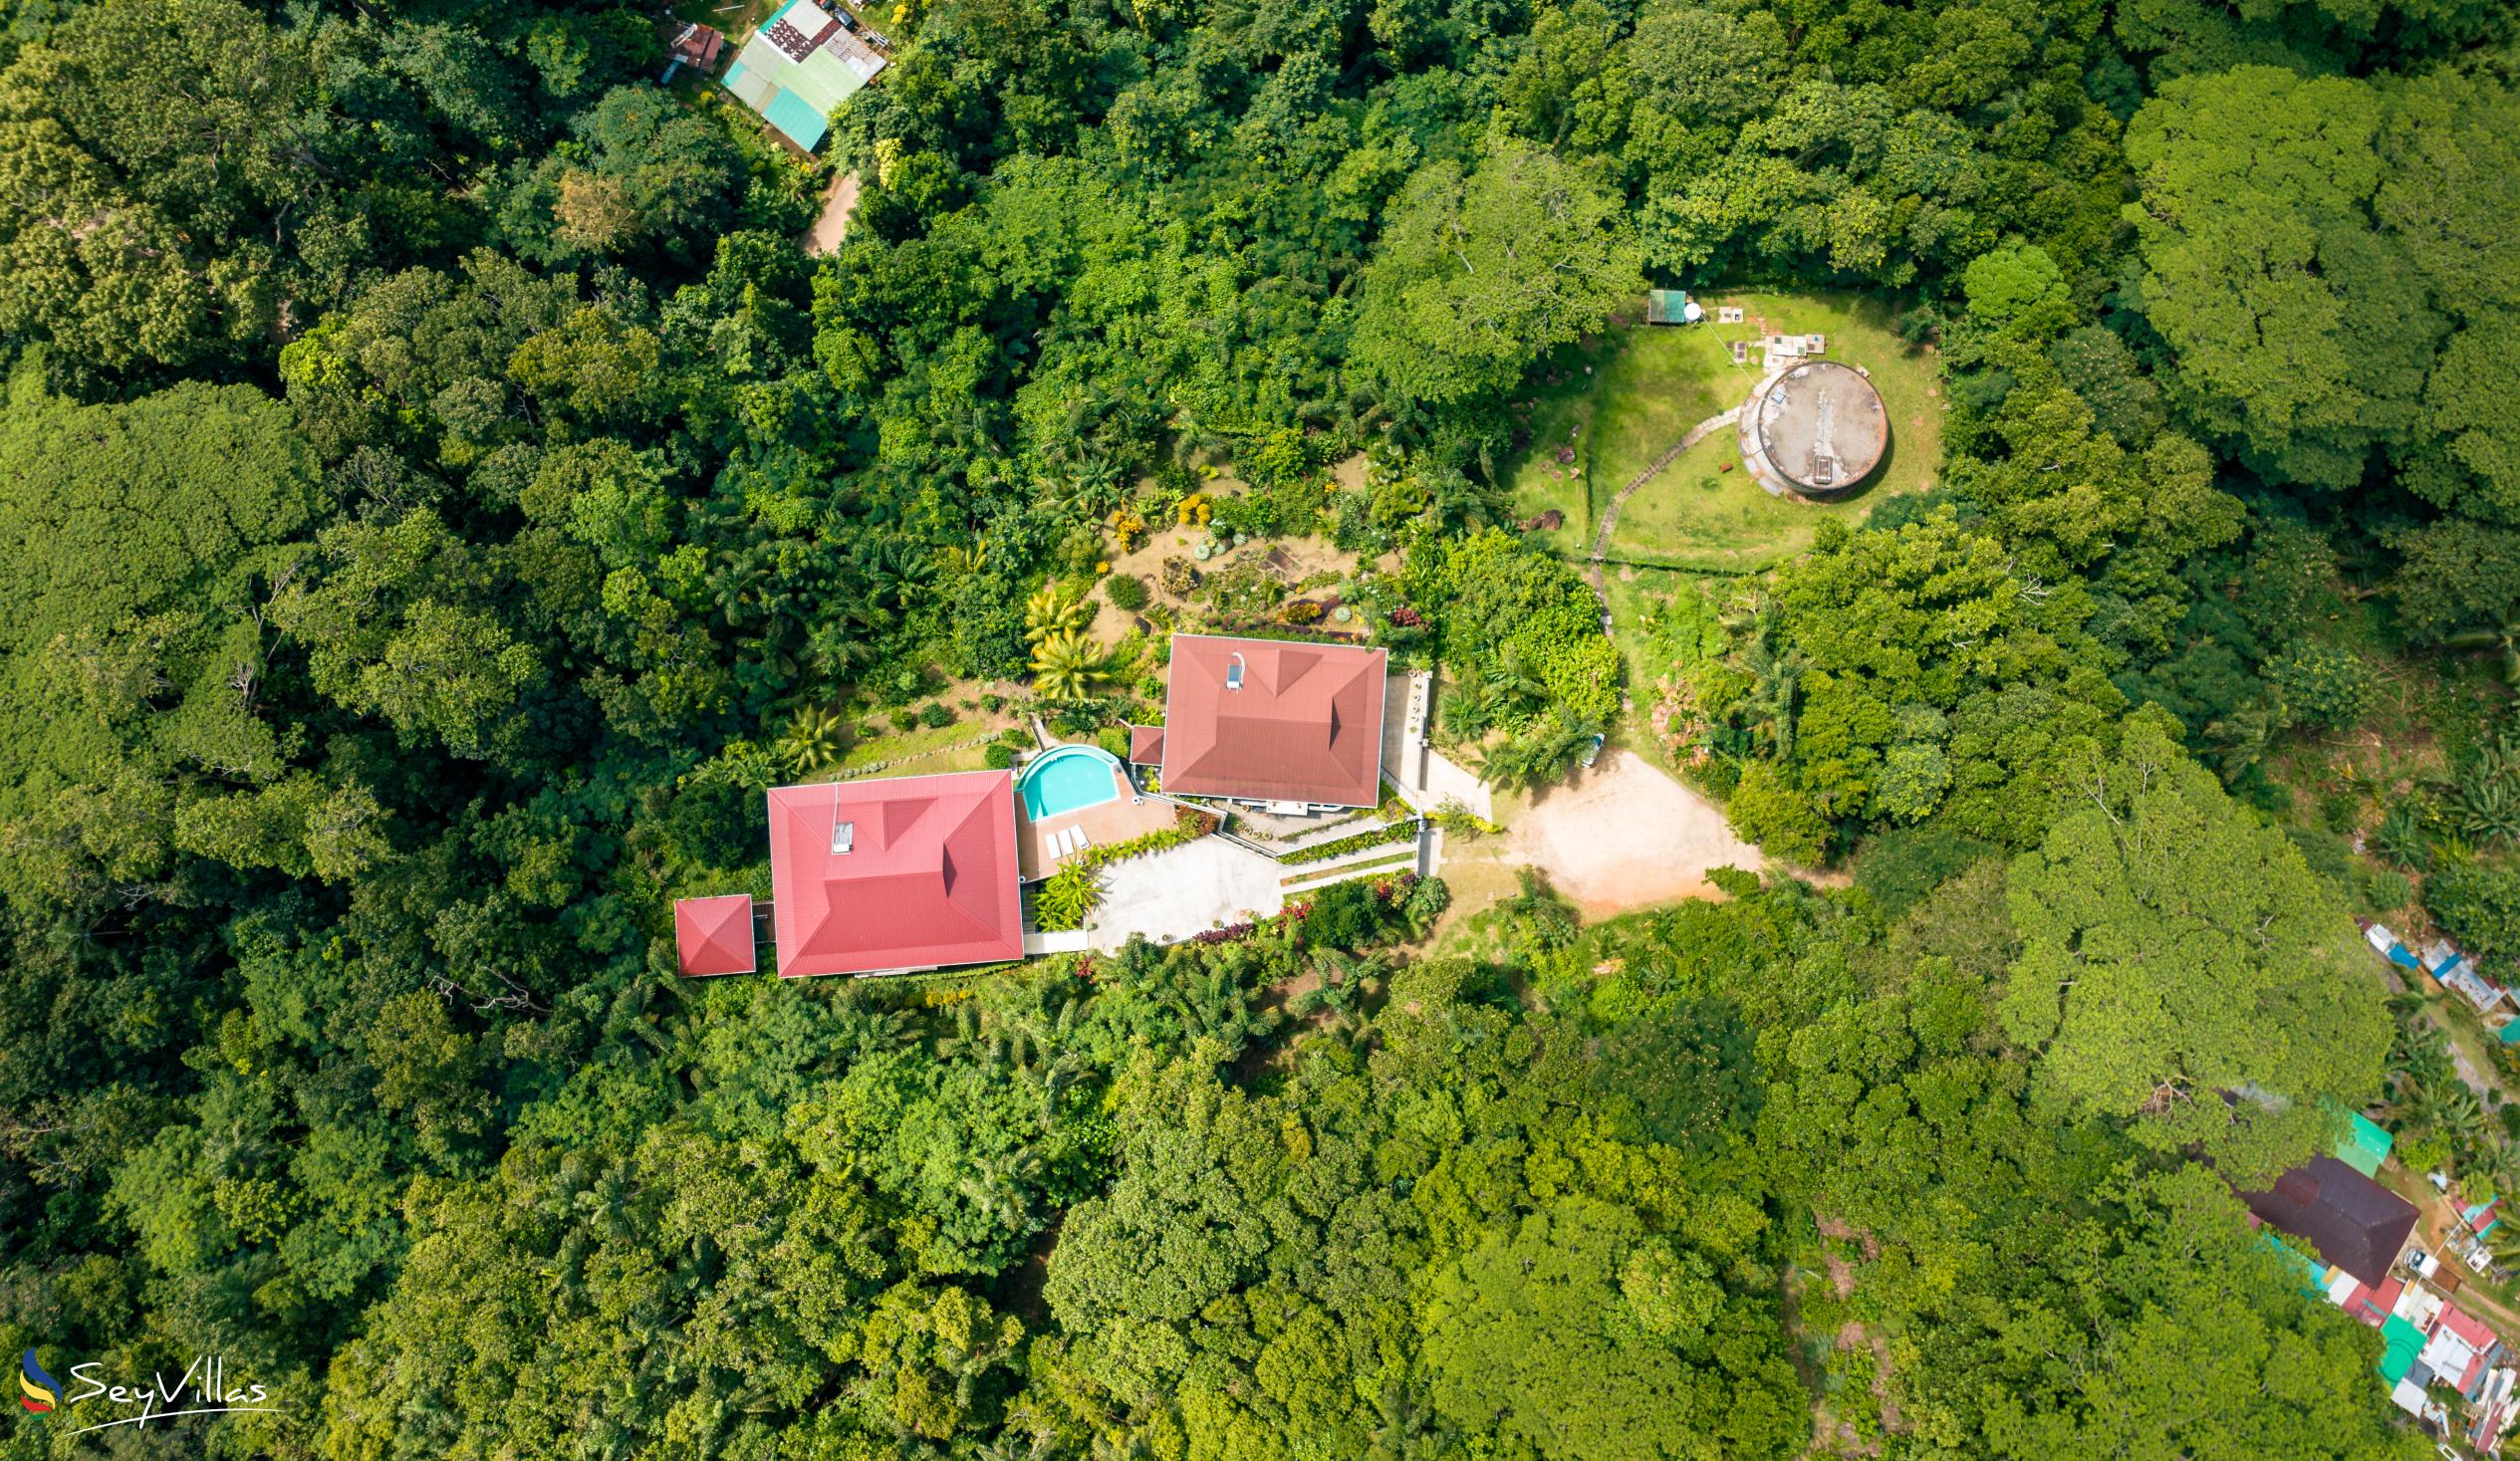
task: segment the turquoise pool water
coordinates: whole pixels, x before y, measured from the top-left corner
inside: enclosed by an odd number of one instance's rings
[[[1118,779],[1121,764],[1108,753],[1092,746],[1071,745],[1054,748],[1034,760],[1020,773],[1018,784],[1029,820],[1037,821],[1113,801],[1121,795]]]

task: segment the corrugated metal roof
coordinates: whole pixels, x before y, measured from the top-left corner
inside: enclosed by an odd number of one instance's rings
[[[2335,1157],[2322,1154],[2283,1174],[2271,1191],[2239,1193],[2249,1210],[2274,1227],[2310,1242],[2323,1258],[2369,1285],[2380,1286],[2414,1226],[2418,1214],[2411,1204]]]
[[[2394,1139],[2389,1132],[2359,1113],[2351,1113],[2348,1133],[2337,1143],[2334,1155],[2366,1176],[2375,1176],[2394,1147]]]
[[[778,788],[768,794],[778,968],[788,978],[1016,960],[1023,952],[1013,782],[1009,771],[985,771]],[[835,852],[835,828],[843,822],[853,825],[847,852]]]
[[[679,969],[684,976],[715,976],[756,972],[757,962],[753,899],[746,893],[676,900],[674,914]]]
[[[2405,1380],[2423,1346],[2423,1333],[2404,1319],[2393,1317],[2383,1325],[2384,1354],[2379,1365],[2380,1372],[2394,1384]]]
[[[1377,805],[1387,652],[1344,645],[1178,634],[1172,638],[1162,756],[1162,787],[1170,794],[1359,807]],[[1239,665],[1240,687],[1227,688]]]

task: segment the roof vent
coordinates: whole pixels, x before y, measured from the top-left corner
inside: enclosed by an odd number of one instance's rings
[[[1245,671],[1245,662],[1240,652],[1236,651],[1231,656],[1232,661],[1228,667],[1225,680],[1225,689],[1238,692],[1243,686]]]
[[[854,846],[854,821],[836,821],[833,828],[830,849],[834,855],[851,853]]]

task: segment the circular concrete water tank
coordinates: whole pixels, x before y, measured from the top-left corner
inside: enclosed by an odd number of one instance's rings
[[[1745,407],[1740,434],[1748,466],[1806,496],[1836,497],[1860,488],[1878,465],[1889,445],[1888,416],[1878,390],[1862,372],[1834,361],[1807,361],[1790,366],[1761,385]]]

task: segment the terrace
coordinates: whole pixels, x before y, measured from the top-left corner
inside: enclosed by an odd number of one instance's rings
[[[1022,807],[1017,840],[1021,879],[1030,882],[1049,876],[1062,862],[1094,847],[1113,847],[1173,826],[1177,809],[1174,803],[1141,795],[1119,762],[1096,747],[1060,745],[1034,757],[1017,777]]]

